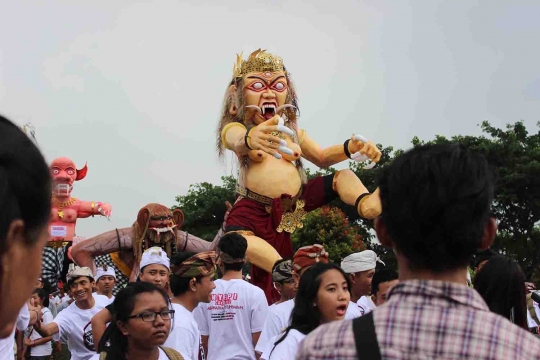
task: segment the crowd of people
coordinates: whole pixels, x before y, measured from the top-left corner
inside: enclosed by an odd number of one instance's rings
[[[285,359],[540,359],[539,310],[518,263],[489,249],[497,232],[497,224],[490,211],[494,188],[491,172],[485,158],[459,145],[424,145],[402,154],[383,170],[379,183],[382,214],[373,221],[380,244],[393,250],[397,259],[398,269],[388,268],[372,250],[366,250],[348,255],[338,264],[331,263],[323,244],[315,244],[298,249],[292,258],[277,260],[272,269],[272,281],[281,298],[270,304],[263,290],[247,281],[244,273],[248,243],[240,232],[228,232],[219,239],[216,250],[196,253],[180,251],[170,257],[161,247],[150,247],[142,253],[138,278],[113,295],[116,278],[114,270],[104,265],[95,269],[71,265],[59,292],[49,293],[50,285],[40,279],[41,253],[48,236],[47,229],[51,199],[49,171],[41,153],[19,128],[6,119],[0,117],[0,203],[4,204],[0,218],[0,359],[50,359],[66,355],[75,360],[104,359],[156,360],[175,359],[203,360],[252,359],[274,360]],[[473,268],[475,275],[468,281],[469,267]]]

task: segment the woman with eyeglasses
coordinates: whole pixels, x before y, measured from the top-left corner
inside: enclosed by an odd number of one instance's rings
[[[169,335],[174,315],[167,292],[153,284],[144,282],[132,283],[118,293],[114,302],[115,314],[113,320],[105,332],[100,344],[108,343],[107,348],[99,354],[94,355],[90,360],[120,360],[124,359],[135,360],[179,360],[184,358],[176,351],[169,348],[162,347]]]

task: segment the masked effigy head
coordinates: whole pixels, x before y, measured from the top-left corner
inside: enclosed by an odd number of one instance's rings
[[[50,167],[50,171],[53,182],[53,194],[57,196],[69,196],[73,188],[74,181],[78,181],[85,178],[88,169],[86,164],[82,169],[78,170],[77,169],[74,162],[70,159],[66,157],[61,157],[52,161]]]
[[[140,260],[142,253],[147,249],[156,246],[161,247],[167,254],[170,259],[176,252],[176,228],[180,228],[183,224],[184,218],[183,212],[179,209],[171,210],[163,205],[155,203],[151,203],[140,209],[137,218],[132,227],[132,238],[134,239],[133,248],[135,257]]]
[[[232,122],[240,122],[248,127],[262,123],[278,114],[283,117],[289,127],[295,129],[297,117],[299,112],[297,99],[293,84],[281,58],[263,50],[259,49],[252,53],[244,60],[241,54],[237,56],[237,60],[233,67],[233,77],[225,95],[218,132],[217,145],[220,156],[223,152],[223,146],[221,140],[221,132],[226,125]]]

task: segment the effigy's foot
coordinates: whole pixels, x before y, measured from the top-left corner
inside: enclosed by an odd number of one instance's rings
[[[271,274],[272,273],[272,269],[276,261],[282,259],[276,249],[263,239],[254,235],[251,231],[236,231],[246,239],[248,245],[246,253],[246,257],[248,262],[262,269]]]
[[[359,215],[364,218],[369,219],[374,219],[382,213],[382,208],[380,199],[379,194],[379,188],[377,188],[372,194],[366,193],[359,196],[356,207]]]

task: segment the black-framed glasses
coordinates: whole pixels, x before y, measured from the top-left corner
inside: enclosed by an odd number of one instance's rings
[[[175,310],[162,310],[164,311],[156,312],[146,312],[139,314],[133,315],[128,317],[128,319],[135,318],[139,318],[143,320],[145,322],[154,322],[158,314],[160,316],[162,320],[169,320],[174,319],[174,316]]]

